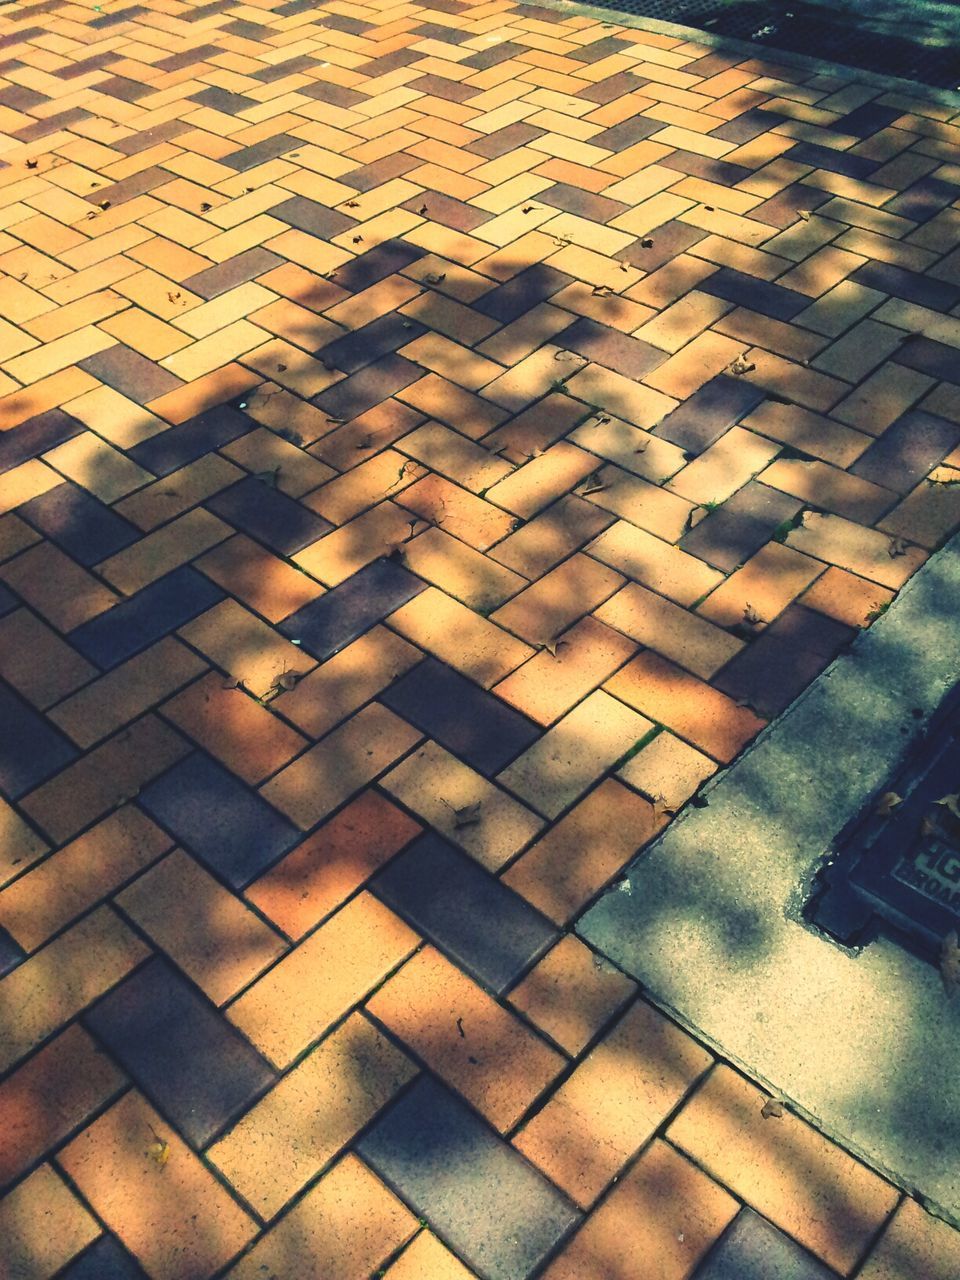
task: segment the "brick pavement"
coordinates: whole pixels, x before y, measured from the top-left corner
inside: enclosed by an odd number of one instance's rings
[[[0,10],[0,973],[0,1275],[5,1280],[280,1278],[736,1280],[956,1280],[959,1238],[689,1038],[571,933],[577,917],[653,834],[888,605],[908,577],[960,522],[960,115],[836,73],[818,75],[587,16],[499,0],[98,4],[45,0]]]

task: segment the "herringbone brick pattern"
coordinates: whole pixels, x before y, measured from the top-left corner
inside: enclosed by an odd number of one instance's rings
[[[660,1015],[569,931],[579,914],[648,840],[875,616],[960,520],[960,116],[839,74],[816,75],[581,15],[502,0],[77,3],[43,0],[0,12],[0,973],[0,1276],[18,1280],[289,1278],[675,1280],[746,1273],[748,1255],[799,1276],[950,1280],[960,1271],[958,1238],[795,1117],[760,1114],[764,1096]]]

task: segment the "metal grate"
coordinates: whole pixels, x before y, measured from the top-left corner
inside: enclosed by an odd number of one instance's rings
[[[948,931],[960,928],[960,762],[960,689],[954,689],[944,702],[928,732],[912,748],[905,763],[876,800],[841,833],[835,845],[836,858],[821,874],[806,914],[812,923],[849,946],[868,942],[879,930],[892,935],[918,953],[932,960]]]
[[[595,0],[599,7],[683,25],[754,43],[759,47],[793,52],[875,72],[951,90],[960,89],[960,6],[957,10],[957,37],[949,46],[929,46],[907,36],[893,36],[850,25],[849,19],[839,19],[829,9],[797,0],[744,0],[731,3],[726,0]]]

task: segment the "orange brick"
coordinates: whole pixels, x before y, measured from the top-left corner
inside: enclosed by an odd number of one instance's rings
[[[305,572],[317,578],[326,585],[334,587],[375,559],[392,553],[410,532],[410,516],[392,502],[384,501],[297,553],[292,558]]]
[[[585,556],[577,554],[522,591],[494,614],[492,620],[534,645],[542,644],[552,639],[577,619],[588,613],[613,593],[624,582],[620,575]]]
[[[708,680],[744,647],[743,642],[714,625],[635,583],[630,583],[596,610],[596,616],[601,622],[622,632],[641,644],[672,660],[703,679]]]
[[[307,746],[307,740],[285,724],[257,701],[216,673],[209,674],[163,705],[162,713],[241,778],[254,786],[276,771]]]
[[[561,939],[510,994],[509,1001],[570,1054],[577,1055],[608,1020],[635,993],[635,983],[573,936],[569,935]]]
[[[415,1232],[418,1222],[396,1196],[355,1156],[348,1153],[228,1274],[230,1280],[261,1280],[267,1273],[275,1280],[296,1280],[304,1275],[355,1277],[372,1275]]]
[[[320,585],[261,547],[243,534],[237,534],[205,554],[195,562],[196,567],[269,621],[275,623],[295,612],[324,592]]]
[[[736,1215],[740,1206],[729,1194],[664,1142],[656,1140],[544,1273],[544,1280],[581,1280],[588,1275],[602,1275],[605,1280],[633,1280],[649,1272],[650,1259],[655,1259],[656,1280],[688,1280],[702,1257]]]
[[[0,1085],[0,1119],[5,1137],[3,1150],[0,1154],[0,1187],[8,1184],[64,1139],[123,1086],[125,1078],[79,1025],[72,1025],[19,1068]]]
[[[272,778],[261,790],[265,798],[305,831],[365,786],[416,743],[422,735],[390,711],[373,702]]]
[[[144,785],[189,752],[189,744],[149,713],[121,731],[32,792],[19,803],[26,813],[56,841],[64,841],[117,805],[135,796]]]
[[[165,637],[143,653],[137,655],[68,698],[50,712],[50,717],[79,745],[86,749],[137,717],[159,700],[202,672],[205,666],[198,657],[172,637]]]
[[[63,698],[96,675],[96,669],[82,657],[31,612],[21,608],[7,615],[0,623],[0,675],[41,711]]]
[[[116,602],[118,597],[73,560],[52,544],[44,542],[26,551],[0,568],[0,578],[59,630],[67,632],[103,612]]]
[[[628,660],[636,650],[635,645],[593,617],[587,617],[555,639],[556,653],[545,648],[494,688],[497,695],[540,724],[550,725]]]
[[[905,1197],[859,1274],[863,1280],[911,1280],[920,1275],[926,1280],[950,1280],[960,1272],[960,1234],[946,1223],[929,1215],[913,1200]]]
[[[718,767],[714,761],[668,732],[662,731],[618,771],[618,775],[653,801],[657,806],[671,812],[679,808]]]
[[[335,474],[330,468],[301,449],[281,438],[271,430],[259,428],[223,447],[222,452],[234,462],[255,474],[272,473],[276,488],[281,492],[297,498],[327,481]]]
[[[271,1219],[288,1200],[354,1137],[415,1073],[416,1067],[361,1015],[355,1012],[301,1061],[206,1154],[234,1187],[265,1219]]]
[[[391,449],[385,449],[347,472],[330,480],[304,499],[304,504],[337,526],[343,524],[387,497],[398,499],[405,489],[425,475],[425,469],[413,460]]]
[[[960,472],[956,468],[940,467],[935,470],[927,480],[921,482],[878,523],[879,529],[932,550],[960,525],[960,495],[957,488]]]
[[[507,418],[507,412],[432,372],[398,394],[399,398],[412,405],[428,417],[442,422],[474,440],[479,439],[493,430]]]
[[[147,407],[151,412],[173,424],[178,424],[249,391],[263,381],[261,375],[235,363],[229,363],[148,403]]]
[[[181,1280],[186,1275],[205,1276],[220,1268],[247,1244],[257,1230],[253,1222],[191,1150],[137,1092],[130,1092],[69,1144],[59,1158],[64,1169],[104,1221],[155,1280]],[[161,1166],[150,1153],[159,1139],[165,1143],[166,1162]]]
[[[4,1243],[4,1276],[16,1280],[41,1280],[57,1272],[99,1234],[99,1226],[73,1193],[49,1165],[42,1165],[27,1179],[0,1201],[0,1238]]]
[[[418,943],[417,935],[367,892],[361,892],[244,993],[228,1010],[229,1019],[276,1065],[284,1066],[322,1035],[412,952]]]
[[[588,545],[587,551],[605,563],[618,569],[633,579],[682,605],[690,605],[722,581],[722,575],[695,557],[623,520],[619,520]]]
[[[605,687],[654,721],[663,724],[722,763],[728,763],[764,726],[764,722],[723,694],[650,651],[641,654],[608,681]]]
[[[278,679],[286,674],[302,675],[316,665],[314,661],[237,602],[228,598],[181,629],[181,636],[255,696],[261,697],[275,687]]]
[[[771,622],[823,571],[820,562],[778,542],[770,542],[729,577],[698,606],[697,612],[720,626],[732,627],[742,623],[748,608],[765,623]]]
[[[771,1141],[769,1121],[760,1114],[767,1095],[728,1067],[719,1065],[668,1130],[668,1138],[739,1196],[839,1272],[848,1273],[898,1200],[896,1190],[789,1111],[777,1120],[776,1141]]]
[[[542,820],[502,790],[434,742],[428,742],[410,755],[384,778],[382,785],[404,805],[490,870],[499,868],[537,833],[543,825]],[[465,824],[457,821],[457,810],[474,808],[478,821]]]
[[[514,523],[510,516],[499,508],[440,476],[430,473],[404,491],[398,500],[401,505],[425,519],[440,526],[447,532],[481,551],[485,551],[508,534]]]
[[[103,905],[7,975],[0,987],[0,1069],[5,1071],[121,979],[147,956],[147,949],[109,907]]]
[[[392,1280],[473,1280],[474,1275],[442,1245],[438,1238],[428,1230],[423,1230],[385,1274]]]
[[[245,891],[245,896],[289,936],[297,940],[363,885],[390,857],[421,832],[420,826],[374,790],[364,792],[291,852]]]
[[[565,1060],[432,947],[425,947],[367,1002],[371,1013],[417,1053],[438,1075],[461,1093],[501,1132],[511,1127],[562,1069]]]
[[[632,524],[668,542],[677,542],[688,528],[693,508],[692,496],[685,494],[681,484],[674,492],[674,481],[680,481],[693,464],[681,471],[663,488],[623,469],[610,465],[601,467],[596,473],[596,482],[584,486],[584,492],[590,502],[620,516]],[[671,461],[667,471],[675,469]]]
[[[284,951],[284,943],[269,927],[184,852],[176,850],[141,876],[117,898],[118,904],[217,1005],[223,1003],[254,978]]]
[[[892,535],[866,528],[838,516],[808,512],[804,516],[803,525],[788,535],[788,546],[895,590],[899,589],[927,557],[928,552],[918,547],[908,547],[902,555],[891,556]]]
[[[523,519],[529,519],[561,495],[566,493],[596,468],[596,458],[566,441],[560,441],[541,455],[526,463],[490,489],[487,496],[494,502]]]
[[[0,885],[4,884],[27,869],[48,851],[48,846],[41,838],[5,800],[0,799]]]
[[[62,477],[54,470],[38,459],[32,459],[0,476],[0,514],[3,514],[48,491],[62,482]]]
[[[32,951],[76,917],[104,898],[172,846],[170,838],[133,806],[126,805],[0,892],[0,922],[27,950]]]
[[[657,820],[652,805],[613,779],[606,779],[522,856],[503,876],[505,882],[558,924],[566,924],[596,892],[624,867],[634,854],[657,830]]]
[[[413,642],[484,686],[489,687],[533,654],[533,650],[490,621],[481,617],[432,586],[388,617],[387,622]]]
[[[630,1158],[649,1138],[713,1061],[704,1049],[645,1002],[636,1003],[513,1140],[515,1145],[580,1205],[589,1207]]]

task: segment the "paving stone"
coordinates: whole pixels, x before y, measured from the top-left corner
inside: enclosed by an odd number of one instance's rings
[[[735,1215],[739,1207],[732,1197],[700,1170],[662,1141],[656,1139],[545,1271],[545,1280],[573,1280],[592,1273],[603,1275],[605,1280],[633,1280],[654,1264],[658,1280],[685,1280],[694,1273],[698,1261]]]
[[[208,509],[279,554],[288,557],[328,533],[333,526],[271,485],[254,476],[248,476],[217,494],[206,502]]]
[[[138,803],[204,864],[227,881],[234,889],[243,887],[289,850],[298,839],[298,832],[284,817],[207,756],[195,752],[139,793]]]
[[[71,483],[63,483],[25,503],[18,509],[20,515],[80,564],[89,567],[120,551],[142,536],[140,530],[85,490]]]
[[[510,323],[538,303],[547,300],[561,289],[572,283],[572,277],[543,264],[536,264],[507,282],[490,291],[475,303],[477,310],[498,320],[503,324]]]
[[[20,424],[15,432],[5,432],[0,439],[0,473],[9,471],[76,436],[84,429],[83,424],[58,409],[52,409],[47,412]]]
[[[61,770],[77,757],[77,750],[50,722],[37,713],[4,682],[0,681],[0,790],[12,800],[21,797]]]
[[[228,1017],[273,1064],[284,1068],[306,1048],[321,1038],[347,1011],[362,1000],[415,950],[420,940],[395,914],[365,891],[354,897],[240,996],[230,1007]]]
[[[747,1207],[744,1207],[697,1273],[697,1280],[766,1280],[773,1275],[779,1280],[833,1280],[835,1273],[829,1270],[805,1250]]]
[[[773,319],[789,321],[809,305],[809,299],[805,295],[729,268],[721,268],[701,284],[702,292],[751,309]]]
[[[896,1192],[886,1182],[789,1112],[778,1118],[778,1142],[773,1144],[762,1134],[769,1121],[760,1115],[766,1096],[728,1067],[717,1066],[692,1101],[672,1123],[667,1135],[681,1150],[688,1151],[706,1171],[720,1177],[731,1190],[841,1274],[848,1273],[896,1202]],[[739,1160],[749,1150],[745,1164]]]
[[[795,604],[790,606],[744,651],[733,659],[714,682],[715,687],[736,700],[744,700],[766,718],[772,718],[786,707],[833,659],[842,647],[850,643],[856,634],[855,629]]]
[[[932,309],[946,312],[960,303],[960,288],[942,281],[935,280],[899,267],[892,263],[875,261],[861,267],[850,277],[854,282]]]
[[[522,899],[461,852],[431,833],[421,836],[372,880],[371,889],[417,930],[496,994],[500,994],[557,936],[554,927]]]
[[[84,1023],[192,1145],[201,1147],[275,1080],[274,1072],[213,1007],[201,998],[167,961],[156,957],[123,982],[83,1018]]]
[[[160,434],[133,446],[127,453],[136,463],[159,477],[165,477],[189,463],[252,430],[254,424],[250,418],[229,406],[221,406],[170,428]]]
[[[417,380],[423,373],[421,367],[395,354],[390,354],[334,385],[314,398],[314,402],[328,417],[349,420],[359,416]]]
[[[495,696],[475,685],[446,664],[428,657],[390,686],[381,697],[383,703],[487,777],[494,775],[540,735],[539,727]]]
[[[132,1257],[112,1236],[103,1235],[61,1273],[62,1280],[145,1280],[146,1274]]]
[[[920,410],[912,410],[895,421],[861,456],[851,469],[854,474],[905,494],[920,480],[926,477],[960,441],[960,425]]]
[[[0,925],[0,977],[11,971],[23,960],[25,953],[8,933]]]
[[[453,1095],[433,1080],[423,1079],[379,1119],[358,1144],[359,1154],[394,1186],[475,1271],[482,1280],[525,1280],[578,1218],[573,1206]]]
[[[676,409],[661,420],[653,429],[655,434],[694,454],[702,453],[720,438],[730,427],[739,422],[760,404],[764,397],[761,389],[746,382],[723,375],[719,375],[704,385]]]
[[[703,519],[680,542],[681,548],[725,572],[733,571],[769,542],[774,533],[797,515],[803,504],[798,500],[758,482],[751,481]]]
[[[306,651],[322,661],[339,651],[375,624],[423,591],[426,584],[401,566],[389,560],[379,558],[280,623],[280,632],[301,644]]]
[[[147,1275],[158,1280],[173,1280],[185,1274],[208,1275],[226,1265],[255,1235],[255,1223],[162,1117],[135,1091],[130,1091],[76,1137],[60,1155],[59,1162],[103,1220],[141,1264]],[[161,1180],[156,1159],[144,1154],[157,1142],[165,1143]]]

